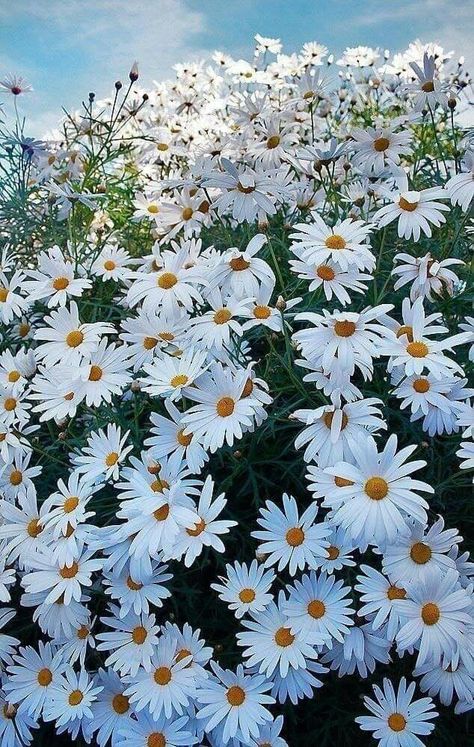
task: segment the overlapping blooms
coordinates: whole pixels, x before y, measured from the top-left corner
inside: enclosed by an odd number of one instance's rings
[[[471,79],[441,48],[416,42],[403,54],[391,56],[366,47],[348,48],[336,65],[323,45],[308,43],[297,55],[283,55],[279,41],[258,36],[253,63],[216,53],[213,65],[178,65],[176,81],[142,92],[134,66],[128,92],[100,102],[94,98],[45,143],[18,135],[10,143],[28,163],[28,204],[36,219],[28,252],[16,236],[13,218],[1,223],[0,311],[2,351],[0,355],[0,741],[8,747],[32,744],[41,722],[52,722],[57,733],[104,747],[187,745],[284,747],[304,743],[284,725],[280,706],[315,697],[333,669],[340,676],[377,677],[377,665],[400,661],[425,697],[415,696],[415,683],[397,675],[363,701],[371,715],[355,719],[383,747],[416,745],[434,729],[435,699],[463,714],[474,705],[472,563],[459,546],[463,538],[434,509],[438,485],[426,482],[422,440],[432,438],[444,448],[453,433],[461,483],[474,464],[472,390],[468,385],[474,349],[474,320],[462,314],[469,291],[467,214],[474,195],[472,143],[454,120]],[[180,598],[191,571],[211,568],[213,604],[227,604],[238,626],[231,652],[205,638],[206,619],[183,619]],[[253,469],[259,459],[260,440],[273,440],[289,461],[271,490]],[[244,449],[255,493],[234,504],[236,471]],[[18,613],[31,619],[35,635],[23,642],[14,631]],[[13,76],[0,84],[16,98],[31,87]],[[226,551],[237,528],[247,536],[238,558]]]

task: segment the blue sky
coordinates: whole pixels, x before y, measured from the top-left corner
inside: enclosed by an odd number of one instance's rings
[[[208,57],[215,48],[239,58],[251,54],[254,33],[281,38],[286,52],[296,51],[305,41],[320,41],[337,54],[345,47],[360,44],[400,50],[416,38],[438,41],[447,49],[463,54],[474,64],[471,30],[474,0],[399,0],[395,3],[379,0],[17,0],[0,3],[0,77],[12,71],[27,78],[36,90],[22,99],[22,110],[28,115],[30,134],[40,136],[58,120],[62,105],[76,109],[92,89],[100,96],[109,93],[116,78],[125,78],[133,61],[138,60],[144,85],[169,76],[175,63],[185,60]]]

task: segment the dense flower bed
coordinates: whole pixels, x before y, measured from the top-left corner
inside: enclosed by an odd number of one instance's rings
[[[1,120],[0,417],[0,736],[1,746],[83,744],[118,747],[341,745],[374,744],[389,747],[464,744],[474,695],[472,565],[462,535],[468,530],[474,460],[472,394],[468,380],[474,358],[469,210],[474,193],[474,149],[463,122],[472,92],[468,72],[438,45],[415,42],[401,55],[358,46],[335,61],[324,46],[308,42],[298,54],[282,55],[279,41],[258,37],[251,63],[216,53],[211,64],[178,65],[176,79],[144,92],[134,65],[126,85],[117,81],[111,99],[90,98],[45,141],[32,139],[19,113],[29,84],[14,76],[1,82],[7,100]]]

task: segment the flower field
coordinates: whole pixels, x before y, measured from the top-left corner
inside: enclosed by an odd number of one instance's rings
[[[472,521],[474,321],[472,271],[474,172],[474,133],[466,126],[473,103],[472,80],[462,61],[437,45],[416,41],[399,55],[365,47],[347,48],[340,59],[313,41],[291,56],[282,52],[280,41],[257,36],[254,57],[247,62],[216,52],[210,62],[176,65],[176,78],[144,89],[136,63],[104,100],[91,91],[44,140],[35,138],[21,110],[31,85],[15,75],[0,80],[0,476],[0,747],[91,745],[102,747],[346,747],[356,745],[399,747],[467,745],[474,700],[474,566],[469,555]]]

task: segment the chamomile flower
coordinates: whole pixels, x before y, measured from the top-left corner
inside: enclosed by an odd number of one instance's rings
[[[268,593],[275,578],[273,570],[265,571],[263,567],[258,565],[257,560],[253,560],[250,566],[236,562],[232,565],[226,564],[227,577],[219,576],[221,584],[211,584],[211,588],[218,592],[219,598],[228,604],[229,608],[234,611],[235,616],[239,619],[249,612],[259,613],[268,606],[273,599],[272,593]]]
[[[164,403],[169,418],[154,412],[150,413],[150,419],[152,426],[149,432],[154,435],[144,440],[144,445],[148,447],[152,456],[159,461],[164,457],[175,454],[186,463],[191,471],[195,474],[199,474],[209,457],[207,453],[198,440],[193,439],[192,433],[184,434],[185,425],[182,421],[182,415],[176,407],[170,400],[166,399]]]
[[[311,569],[318,569],[322,559],[327,555],[326,551],[329,546],[328,537],[330,533],[330,527],[324,522],[315,523],[318,510],[317,504],[313,503],[299,516],[296,500],[291,496],[283,493],[283,511],[273,501],[266,501],[265,507],[260,510],[261,517],[256,520],[263,530],[253,531],[251,535],[260,541],[258,552],[266,556],[264,562],[265,568],[276,564],[279,571],[288,566],[290,574],[295,576],[297,569],[303,570],[307,567]]]
[[[438,201],[448,196],[442,187],[434,187],[418,191],[409,189],[407,180],[401,180],[399,190],[386,195],[392,199],[391,203],[377,210],[372,219],[381,228],[397,220],[398,237],[408,239],[412,237],[415,242],[419,241],[422,231],[428,238],[432,236],[431,223],[437,227],[446,222],[445,212],[450,210],[449,206]]]
[[[56,540],[71,528],[75,528],[81,523],[92,517],[95,513],[87,510],[88,503],[94,494],[104,486],[100,483],[93,485],[78,472],[72,471],[68,479],[67,484],[60,478],[57,483],[58,490],[50,495],[43,504],[44,519],[43,524]]]
[[[0,269],[0,318],[4,324],[9,324],[16,317],[21,317],[28,309],[31,303],[19,292],[24,286],[25,275],[20,271],[15,271],[9,279]]]
[[[24,286],[25,291],[31,301],[47,299],[47,308],[64,307],[72,297],[79,297],[93,284],[86,278],[75,278],[73,263],[65,258],[59,246],[54,246],[46,252],[41,252],[38,256],[38,269],[28,269],[28,275],[31,280],[25,281]]]
[[[278,594],[277,603],[271,602],[262,612],[250,612],[250,619],[242,619],[242,626],[247,630],[237,633],[237,644],[243,647],[242,655],[246,660],[245,667],[257,667],[259,672],[270,678],[276,669],[282,677],[286,676],[290,666],[294,669],[306,668],[306,659],[316,659],[317,655],[310,632],[305,629],[293,630],[291,620],[284,611],[286,599],[283,591]],[[317,644],[322,643],[324,636],[318,636]]]
[[[313,211],[311,215],[312,222],[308,224],[299,223],[294,226],[297,232],[290,234],[290,238],[294,239],[295,243],[290,246],[290,250],[295,252],[299,257],[317,266],[333,261],[341,270],[347,272],[349,268],[354,267],[361,271],[374,269],[375,260],[371,251],[368,237],[371,231],[371,226],[361,221],[346,219],[332,227],[327,225],[317,212]]]
[[[189,729],[190,724],[186,715],[170,720],[163,714],[157,718],[144,711],[140,711],[134,719],[120,726],[115,747],[146,747],[155,745],[159,747],[190,747],[200,741]]]
[[[158,271],[148,273],[138,272],[127,294],[127,301],[133,308],[143,301],[143,311],[154,313],[161,309],[169,313],[179,305],[190,311],[195,302],[202,303],[203,299],[196,285],[204,283],[196,273],[195,269],[185,266],[186,249],[182,248],[179,252],[164,251],[162,255],[163,264]]]
[[[91,272],[94,276],[99,277],[104,281],[111,280],[118,282],[123,282],[131,279],[133,273],[129,266],[131,263],[131,257],[125,249],[110,244],[103,247],[99,255],[94,261],[91,266]]]
[[[459,277],[450,267],[464,264],[462,260],[454,258],[447,258],[439,261],[433,257],[430,252],[423,256],[415,256],[402,252],[394,256],[394,262],[398,263],[392,271],[392,275],[398,276],[394,284],[395,291],[410,283],[410,300],[414,301],[418,298],[426,298],[430,301],[434,301],[434,295],[441,296],[445,293],[452,296],[460,283]]]
[[[59,676],[63,673],[67,666],[63,659],[61,652],[55,650],[49,642],[45,644],[39,640],[37,650],[30,646],[20,649],[14,657],[14,663],[8,667],[8,679],[4,685],[4,690],[10,703],[15,703],[18,708],[19,713],[28,715],[34,719],[39,717],[51,697],[52,689],[57,685]]]
[[[121,675],[130,674],[134,678],[141,667],[146,671],[150,671],[155,648],[159,640],[159,628],[156,623],[156,617],[152,614],[143,614],[137,615],[131,611],[124,617],[120,618],[120,608],[112,604],[109,609],[113,616],[101,618],[101,622],[107,627],[112,629],[111,633],[106,630],[97,634],[97,640],[100,641],[97,646],[98,651],[110,651],[104,665],[110,666]]]
[[[211,288],[217,285],[225,295],[233,295],[239,299],[256,295],[261,285],[273,287],[275,283],[275,276],[268,263],[256,256],[267,242],[267,237],[263,234],[257,234],[250,241],[244,250],[233,248],[227,250],[211,271],[209,282]]]
[[[364,696],[364,705],[374,716],[360,716],[355,719],[362,730],[373,732],[374,738],[379,740],[379,747],[423,747],[423,743],[417,735],[424,736],[428,735],[434,730],[434,725],[429,721],[438,715],[434,708],[431,698],[424,698],[414,701],[415,683],[407,684],[405,678],[401,679],[396,693],[390,680],[385,678],[383,682],[383,690],[375,684],[373,687],[376,700]]]
[[[135,675],[125,678],[128,685],[125,693],[136,712],[140,712],[146,708],[156,720],[163,714],[169,719],[173,715],[181,716],[188,707],[190,700],[196,696],[196,679],[194,670],[187,666],[191,660],[190,656],[185,656],[178,661],[175,656],[177,647],[177,640],[168,634],[163,634],[154,646],[154,650],[147,669],[140,669]]]
[[[360,128],[353,128],[350,133],[353,142],[351,143],[354,154],[353,159],[354,164],[362,169],[363,173],[368,174],[373,171],[380,171],[386,167],[398,166],[401,156],[411,154],[410,146],[411,134],[406,131],[396,133],[393,127],[368,127],[364,129]]]
[[[467,212],[474,197],[474,155],[473,151],[467,150],[463,158],[463,169],[460,173],[453,176],[446,182],[445,188],[450,198],[453,205],[459,205],[463,212]]]
[[[90,725],[90,729],[94,734],[98,744],[103,747],[108,744],[110,739],[113,745],[117,745],[121,733],[135,723],[132,719],[132,710],[128,698],[123,694],[125,686],[115,671],[110,669],[99,669],[96,681],[102,688],[91,708],[93,715],[93,720]]]
[[[249,316],[249,310],[248,305],[251,299],[245,298],[240,300],[233,296],[224,297],[219,289],[214,289],[207,295],[206,300],[212,309],[193,319],[193,325],[191,331],[191,340],[196,346],[213,351],[229,347],[232,336],[241,337],[243,330],[238,318],[245,318]]]
[[[142,573],[132,578],[129,567],[119,575],[115,573],[104,571],[104,579],[105,592],[120,605],[120,618],[124,618],[132,609],[137,616],[142,613],[149,614],[150,610],[150,604],[157,608],[163,606],[163,600],[171,596],[171,592],[164,585],[172,578],[172,574],[166,572],[169,566],[153,561],[151,573]]]
[[[66,606],[71,600],[80,601],[82,594],[82,586],[92,586],[92,573],[100,569],[103,561],[91,558],[92,552],[87,550],[71,564],[62,566],[59,562],[53,561],[51,551],[44,548],[31,559],[29,564],[33,569],[22,577],[22,585],[27,593],[49,592],[44,602],[51,604],[61,598]]]
[[[369,672],[373,673],[378,662],[387,664],[390,660],[389,650],[391,645],[385,636],[374,631],[371,624],[367,624],[361,626],[353,625],[345,636],[343,642],[335,642],[332,648],[320,658],[323,664],[329,664],[331,670],[338,671],[338,677],[352,674],[357,670],[360,677],[366,678]]]
[[[271,688],[271,683],[261,675],[255,675],[245,674],[242,665],[238,666],[235,673],[230,670],[221,669],[218,665],[212,662],[213,677],[209,677],[198,690],[197,695],[198,703],[202,705],[197,714],[198,719],[205,719],[204,727],[207,734],[223,722],[222,743],[227,744],[233,737],[248,742],[252,738],[257,738],[259,734],[259,727],[272,720],[272,716],[266,706],[275,702],[273,697],[265,693]]]
[[[392,641],[406,620],[400,612],[396,604],[396,600],[406,598],[406,589],[399,585],[392,584],[387,577],[370,566],[361,564],[360,568],[363,574],[356,577],[358,582],[354,587],[361,595],[361,600],[364,604],[359,608],[358,615],[369,619],[375,632],[386,624],[385,632],[388,641]]]
[[[33,480],[41,474],[42,470],[42,466],[30,466],[32,454],[30,451],[25,454],[15,454],[12,461],[4,465],[0,466],[0,490],[6,499],[12,502],[16,502],[20,495],[24,494],[33,487]]]
[[[84,474],[89,481],[95,481],[102,477],[104,481],[113,480],[118,480],[120,468],[128,453],[132,450],[132,446],[125,446],[129,434],[129,430],[122,436],[121,428],[109,422],[106,433],[103,429],[91,433],[87,440],[87,446],[83,448],[82,453],[73,455],[73,461],[78,473]]]
[[[363,443],[354,443],[352,448],[355,464],[341,462],[324,470],[329,474],[343,479],[347,482],[334,494],[326,494],[323,505],[333,509],[332,522],[343,527],[355,542],[374,542],[378,543],[395,540],[399,535],[408,534],[408,520],[414,519],[422,524],[426,524],[428,504],[417,492],[434,493],[433,488],[426,483],[409,477],[410,473],[425,466],[425,461],[419,460],[405,464],[406,460],[416,450],[415,446],[406,447],[397,453],[397,437],[392,433],[380,454],[374,439],[369,435]]]
[[[143,367],[146,375],[140,379],[142,390],[153,396],[159,396],[168,398],[172,401],[180,400],[187,393],[187,389],[206,369],[205,361],[207,356],[206,352],[190,348],[179,356],[163,354],[155,357],[152,363],[145,363]]]
[[[178,307],[167,311],[163,309],[155,311],[140,309],[136,317],[128,317],[122,321],[120,338],[127,343],[134,371],[138,371],[146,363],[151,363],[155,355],[162,349],[172,351],[184,341],[189,324],[189,315],[185,309]]]
[[[129,350],[124,346],[117,347],[114,343],[108,345],[106,340],[102,339],[97,348],[91,355],[87,363],[81,366],[80,373],[86,405],[98,407],[103,402],[110,403],[113,395],[119,395],[131,380],[129,369],[131,365]]]
[[[39,727],[38,722],[25,714],[19,714],[15,705],[10,704],[5,698],[3,691],[0,689],[0,739],[3,747],[22,747],[29,746],[33,737],[32,730]]]
[[[291,269],[300,278],[309,282],[308,291],[314,291],[322,287],[326,300],[330,301],[334,296],[343,306],[351,302],[351,298],[348,291],[353,291],[357,293],[364,293],[367,289],[366,281],[370,281],[372,276],[359,271],[357,267],[351,267],[343,271],[332,258],[317,264],[305,258],[305,250],[293,245],[292,252],[301,259],[289,261]]]
[[[434,109],[438,103],[445,109],[448,103],[447,92],[448,87],[447,83],[441,80],[437,72],[436,59],[434,55],[429,55],[426,51],[423,56],[423,68],[415,61],[410,62],[410,66],[416,76],[415,82],[405,85],[404,91],[414,96],[414,109],[420,111],[424,109]]]
[[[293,585],[287,586],[289,597],[288,601],[283,604],[283,610],[287,617],[292,633],[301,633],[307,636],[311,643],[319,647],[322,643],[331,649],[333,639],[341,643],[353,622],[352,618],[354,611],[350,606],[351,600],[346,598],[351,588],[344,586],[341,580],[336,581],[333,575],[328,576],[323,571],[319,576],[314,572],[302,576],[301,580],[295,580]]]
[[[400,612],[407,620],[396,636],[397,645],[402,651],[414,646],[418,653],[417,666],[422,666],[429,658],[438,663],[444,658],[452,657],[467,631],[467,626],[473,622],[468,609],[473,603],[467,591],[458,585],[458,572],[449,568],[443,576],[440,572],[428,575],[424,580],[409,588],[406,597],[398,602]]]
[[[97,687],[84,668],[77,673],[69,666],[63,674],[59,675],[58,680],[51,690],[51,696],[45,705],[42,717],[47,721],[55,721],[56,727],[61,727],[72,722],[93,718],[92,705],[103,688],[101,684]]]
[[[12,563],[18,561],[19,566],[22,570],[43,546],[43,537],[41,537],[44,527],[44,518],[45,510],[43,505],[38,508],[36,492],[33,484],[18,499],[18,506],[4,500],[0,500],[0,515],[2,519],[0,526],[0,541],[6,540],[2,547],[2,552],[7,562]]]
[[[422,676],[419,685],[422,692],[427,692],[430,697],[437,696],[443,705],[448,706],[452,703],[454,697],[461,701],[469,701],[473,704],[474,690],[474,676],[472,671],[461,661],[455,663],[441,664],[428,661],[423,665],[414,669],[414,676]]]

